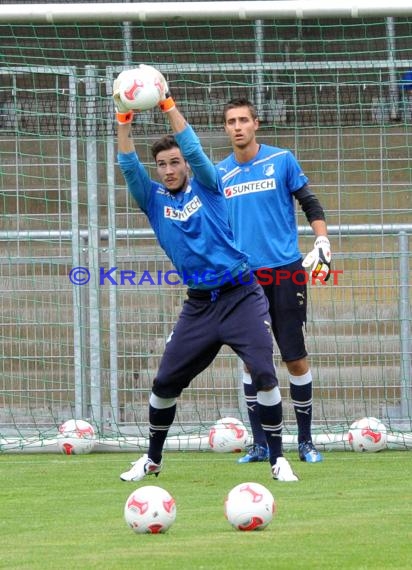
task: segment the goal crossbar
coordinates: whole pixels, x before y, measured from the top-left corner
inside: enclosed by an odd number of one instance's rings
[[[376,16],[386,17],[407,16],[412,15],[412,5],[410,0],[358,0],[354,2],[339,0],[331,4],[328,0],[318,0],[310,2],[306,0],[272,2],[274,1],[249,1],[195,2],[99,3],[41,4],[25,5],[23,11],[21,4],[13,4],[3,5],[0,14],[0,23],[6,24],[27,23],[46,24],[100,22],[120,22],[124,21],[139,22],[201,20],[221,20],[227,19],[236,20],[275,19],[280,20],[293,19],[330,18],[358,18]]]

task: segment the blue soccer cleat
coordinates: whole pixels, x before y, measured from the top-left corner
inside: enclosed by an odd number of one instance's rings
[[[300,460],[306,462],[310,463],[314,463],[321,462],[323,458],[320,452],[316,448],[312,442],[313,441],[306,441],[300,443],[298,447]]]
[[[262,462],[268,460],[269,456],[268,448],[264,446],[257,444],[253,444],[248,450],[246,455],[238,459],[238,463]]]

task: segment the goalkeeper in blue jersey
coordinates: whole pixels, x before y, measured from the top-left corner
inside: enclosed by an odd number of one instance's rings
[[[312,463],[320,462],[323,458],[312,441],[311,427],[312,417],[312,377],[308,362],[304,336],[307,309],[306,286],[308,276],[304,268],[310,267],[311,278],[327,281],[330,274],[331,253],[324,213],[319,201],[308,186],[308,179],[294,156],[289,150],[257,143],[256,134],[259,124],[256,110],[252,103],[243,97],[228,102],[224,108],[224,127],[234,151],[217,165],[222,182],[230,219],[236,242],[240,249],[249,254],[249,263],[263,287],[268,300],[274,336],[289,373],[290,395],[294,407],[298,430],[298,452],[301,460]],[[239,459],[240,463],[268,460],[266,440],[259,420],[256,391],[246,364],[243,374],[244,391],[254,442],[247,454]],[[298,231],[295,213],[295,200],[299,203],[316,237],[314,248],[303,260],[298,245]]]
[[[282,403],[273,361],[273,346],[267,300],[249,267],[246,255],[236,247],[228,221],[226,205],[216,168],[205,154],[196,135],[176,107],[163,76],[156,70],[164,95],[159,104],[160,108],[166,115],[174,135],[167,135],[152,145],[152,153],[160,182],[151,180],[136,153],[131,130],[133,112],[124,107],[119,97],[119,83],[115,81],[113,90],[118,124],[118,161],[129,191],[147,217],[161,246],[173,263],[179,275],[188,285],[187,296],[178,320],[168,340],[153,384],[149,402],[149,450],[119,477],[124,481],[138,481],[151,474],[158,475],[162,468],[162,452],[168,432],[175,418],[177,399],[194,378],[212,362],[224,344],[230,346],[247,365],[257,393],[256,399],[262,429],[266,435],[272,478],[282,481],[296,481],[297,477],[282,452]]]

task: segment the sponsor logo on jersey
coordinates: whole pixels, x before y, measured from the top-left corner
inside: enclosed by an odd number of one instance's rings
[[[276,183],[274,178],[267,178],[269,179],[257,180],[233,185],[225,188],[224,191],[225,196],[227,199],[236,197],[236,196],[260,192],[268,191],[276,189]]]
[[[173,208],[169,206],[164,206],[164,217],[170,219],[178,221],[185,221],[189,219],[202,205],[199,197],[195,196],[191,201],[187,203],[185,207],[181,210]]]

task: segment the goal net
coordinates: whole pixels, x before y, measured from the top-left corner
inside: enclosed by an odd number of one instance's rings
[[[389,446],[398,449],[412,448],[411,296],[412,76],[412,9],[403,1],[339,3],[329,10],[319,2],[241,2],[212,2],[92,3],[37,5],[19,2],[1,7],[0,24],[2,55],[0,62],[0,240],[3,252],[0,262],[0,358],[0,451],[55,451],[57,427],[69,418],[88,419],[99,433],[99,450],[127,450],[146,447],[148,432],[148,398],[163,349],[185,297],[185,287],[174,283],[173,269],[158,246],[144,216],[128,195],[116,162],[114,109],[111,96],[113,80],[121,70],[143,63],[155,65],[165,74],[176,102],[199,135],[207,153],[215,163],[231,151],[222,126],[222,106],[232,97],[245,95],[256,103],[260,117],[259,141],[293,150],[327,213],[335,274],[328,284],[309,285],[307,344],[314,381],[313,433],[319,448],[347,449],[347,426],[363,415],[380,418],[389,430]],[[231,415],[247,421],[238,358],[224,346],[213,364],[195,379],[179,400],[177,417],[165,447],[171,449],[208,449],[207,432],[216,419]],[[156,109],[137,116],[133,129],[139,155],[154,177],[149,147],[165,130],[164,119]],[[284,405],[284,448],[296,445],[296,425],[286,369],[276,350],[275,357]],[[301,211],[296,210],[302,253],[311,250],[314,238]]]

